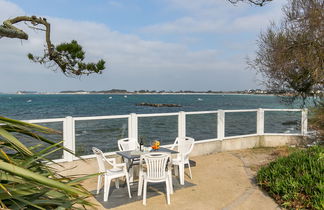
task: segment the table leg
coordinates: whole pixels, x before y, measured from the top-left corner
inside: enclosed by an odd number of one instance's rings
[[[129,175],[129,182],[132,183],[133,183],[134,179],[134,170],[132,166],[128,171]]]
[[[133,161],[132,159],[128,160],[130,159],[125,159],[126,164],[127,168],[127,172],[129,175],[129,181],[130,185],[133,185],[134,176],[133,175]],[[126,180],[123,186],[124,188],[126,185]]]

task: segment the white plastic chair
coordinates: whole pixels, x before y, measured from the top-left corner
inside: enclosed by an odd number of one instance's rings
[[[138,150],[140,146],[137,140],[133,138],[122,138],[124,139],[119,139],[118,141],[118,145],[119,151],[125,151],[134,150]]]
[[[175,175],[179,175],[180,183],[182,185],[184,185],[184,167],[187,163],[189,170],[190,177],[192,180],[192,174],[190,166],[189,158],[189,154],[190,154],[193,148],[195,140],[191,137],[179,138],[180,137],[176,138],[175,142],[171,148],[171,149],[175,149],[173,148],[177,147],[179,153],[178,153],[176,158],[172,159],[172,164],[177,167],[174,167],[175,171]]]
[[[149,182],[153,183],[166,182],[167,203],[170,204],[170,192],[172,195],[173,191],[172,185],[171,168],[171,164],[170,166],[171,158],[171,154],[169,153],[165,153],[151,152],[153,153],[148,153],[141,156],[140,161],[140,171],[138,189],[138,196],[141,196],[142,190],[142,188],[144,192],[143,193],[143,205],[146,205],[147,183]],[[144,160],[146,167],[146,171],[144,171]],[[143,185],[144,185],[144,189],[143,189]]]
[[[124,139],[120,139],[117,141],[118,145],[119,151],[126,151],[135,150],[139,150],[140,146],[137,140],[138,139],[130,138],[122,138]],[[134,178],[134,167],[130,167],[129,171],[130,181],[131,182],[133,182]],[[139,164],[139,160],[133,160],[132,166],[137,165]],[[126,163],[128,168],[131,163],[126,159],[125,160]]]
[[[129,177],[127,171],[126,165],[125,163],[121,163],[117,164],[115,158],[106,158],[101,150],[95,147],[92,148],[92,149],[97,158],[99,171],[102,174],[98,176],[97,189],[97,194],[99,194],[101,184],[102,180],[102,177],[104,177],[104,201],[108,201],[108,197],[109,193],[110,185],[112,179],[116,179],[115,182],[116,188],[119,188],[119,182],[118,178],[120,177],[124,177],[125,176],[127,184],[128,190],[129,198],[131,198],[130,188],[129,181]],[[113,167],[111,169],[107,169],[105,165],[105,163],[107,163]]]

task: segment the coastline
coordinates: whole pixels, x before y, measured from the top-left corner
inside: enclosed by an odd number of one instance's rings
[[[146,93],[132,92],[128,92],[124,93],[124,92],[109,93],[81,92],[70,92],[66,93],[56,92],[48,92],[44,93],[0,93],[0,95],[243,95],[264,96],[290,96],[286,94],[278,94],[268,93],[270,94],[262,93],[251,93],[231,92],[216,93],[200,92],[181,93],[179,92],[165,92],[161,93],[155,92],[157,93],[152,92]]]

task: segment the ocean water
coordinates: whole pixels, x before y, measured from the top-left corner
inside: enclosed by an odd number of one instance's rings
[[[0,94],[0,115],[15,119],[23,120],[56,118],[60,118],[68,116],[79,117],[117,115],[122,115],[132,113],[170,113],[182,111],[206,111],[222,109],[227,110],[242,109],[273,108],[277,109],[284,108],[299,108],[297,104],[293,105],[288,105],[281,102],[282,98],[276,96],[252,95],[210,95],[206,94],[180,95],[108,95],[100,94],[78,95],[30,95]],[[111,120],[76,121],[76,150],[78,155],[91,154],[91,147],[96,146],[104,151],[113,151],[117,150],[117,140],[128,135],[127,119],[115,119]],[[143,117],[139,118],[139,136],[148,146],[151,140],[158,139],[164,144],[171,144],[177,136],[177,116],[167,116],[165,117]],[[300,128],[300,120],[301,116],[300,112],[265,112],[265,132],[270,133],[298,133]],[[198,115],[187,115],[186,120],[186,124],[187,136],[191,136],[198,140],[217,138],[217,114],[200,114]],[[225,118],[225,136],[230,136],[256,133],[256,113],[226,113]],[[141,102],[152,103],[178,104],[182,107],[161,107],[135,106]],[[44,125],[58,130],[62,130],[62,123],[45,123]],[[57,141],[61,140],[63,136],[57,135],[48,137]],[[29,139],[24,139],[27,145],[31,145],[35,144],[35,140]],[[57,152],[55,156],[59,156],[62,154]]]

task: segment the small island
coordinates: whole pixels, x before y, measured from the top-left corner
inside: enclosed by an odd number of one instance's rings
[[[147,103],[143,102],[135,105],[138,106],[144,106],[159,107],[182,107],[181,105],[177,104],[161,104]]]

